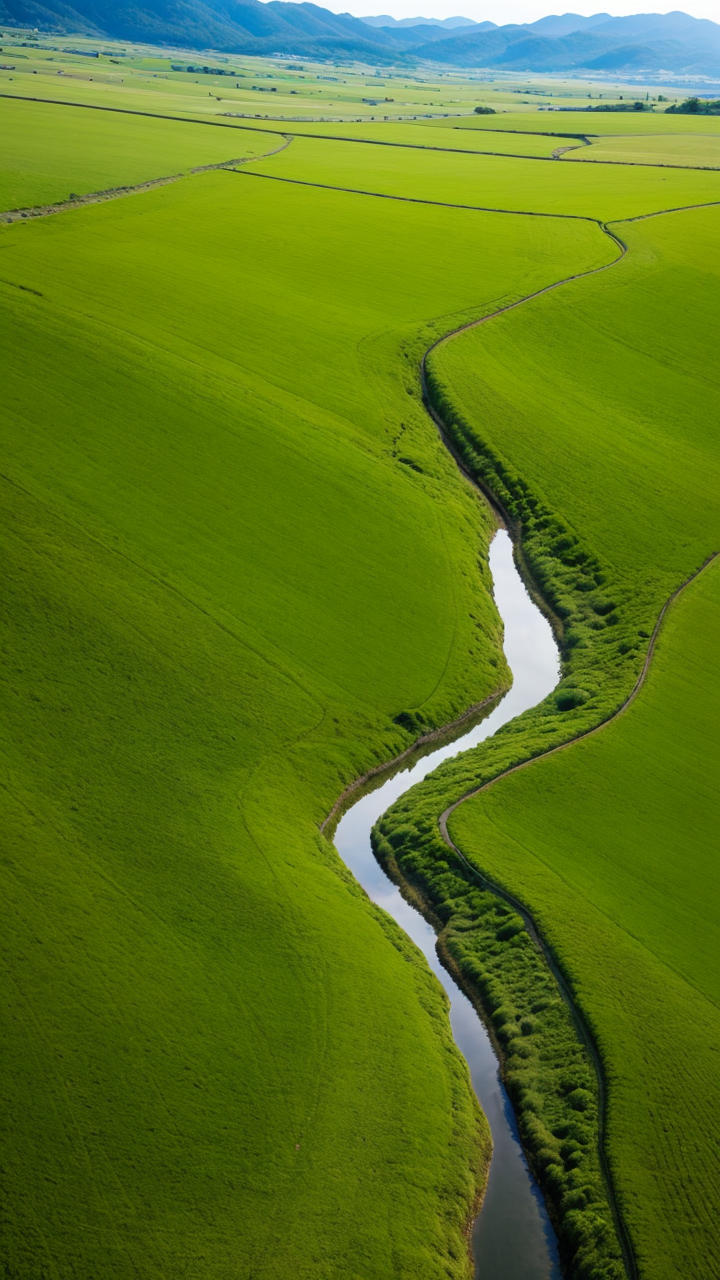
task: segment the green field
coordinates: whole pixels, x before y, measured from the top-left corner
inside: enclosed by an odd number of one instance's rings
[[[481,87],[506,115],[373,123],[361,98],[387,91],[394,111],[471,112],[479,87],[461,78],[424,83],[320,66],[291,73],[272,60],[231,59],[240,88],[170,71],[171,60],[139,47],[122,63],[26,49],[0,78],[2,92],[206,119],[217,125],[1,98],[3,211],[183,173],[158,189],[0,228],[4,330],[4,938],[3,1158],[7,1280],[277,1280],[469,1280],[466,1230],[488,1171],[489,1135],[449,1029],[445,998],[418,951],[357,886],[318,827],[347,783],[509,683],[486,563],[496,517],[459,473],[422,404],[418,363],[430,344],[471,321],[492,318],[435,347],[427,362],[428,391],[468,469],[499,496],[522,535],[522,562],[553,616],[565,659],[558,692],[481,747],[446,765],[383,817],[377,852],[429,897],[448,949],[494,1028],[524,1142],[544,1187],[571,1280],[621,1280],[623,1269],[596,1146],[602,1101],[594,1072],[543,958],[510,910],[455,863],[436,826],[441,810],[503,768],[564,742],[615,712],[633,688],[663,601],[720,546],[716,353],[720,173],[658,167],[714,155],[719,121],[685,116],[523,113],[509,86]],[[713,829],[709,801],[718,569],[709,567],[670,609],[647,683],[628,712],[596,736],[503,781],[453,813],[449,830],[468,858],[532,910],[598,1043],[608,1087],[606,1152],[642,1280],[705,1280],[718,1261],[712,1201],[717,1112]],[[542,133],[592,129],[603,136],[565,158],[655,156],[638,166],[547,162],[562,140]],[[303,100],[302,135],[272,156],[288,123],[225,117],[257,101],[257,114]],[[497,317],[495,311],[572,277],[580,277]],[[189,171],[244,158],[238,173]],[[248,86],[278,80],[276,102]]]
[[[11,1045],[13,1266],[30,1268],[51,1255],[79,1275],[130,1274],[138,1250],[159,1274],[220,1275],[238,1251],[308,1275],[333,1274],[341,1251],[348,1274],[385,1275],[393,1255],[414,1275],[465,1274],[462,1230],[475,1180],[483,1177],[477,1118],[432,979],[356,893],[315,828],[346,781],[408,743],[391,718],[405,710],[440,724],[502,683],[493,610],[475,565],[491,524],[460,480],[419,407],[412,360],[434,335],[428,318],[475,315],[499,294],[551,281],[558,266],[593,265],[606,248],[591,225],[482,217],[488,256],[467,272],[480,215],[405,205],[239,179],[225,172],[204,174],[143,195],[4,230],[10,422],[5,448],[19,560],[8,695],[23,725],[7,760],[12,779],[13,1006],[19,1040]],[[29,1152],[47,1148],[53,1171],[38,1189]],[[362,230],[361,250],[348,256],[348,217]],[[270,1209],[295,1227],[268,1236]],[[384,1224],[375,1212],[379,1176],[388,1198]],[[30,1066],[23,1046],[31,1026],[38,1028]],[[429,266],[413,270],[419,243]]]
[[[689,115],[669,115],[663,112],[623,113],[581,111],[583,112],[537,112],[507,114],[500,119],[496,117],[471,115],[464,119],[439,121],[436,127],[495,131],[499,129],[535,133],[539,132],[600,137],[652,136],[663,135],[673,136],[696,135],[701,138],[717,136],[720,132],[718,117]]]
[[[297,137],[287,149],[275,156],[246,165],[247,171],[304,181],[365,190],[376,193],[502,210],[542,213],[610,221],[693,204],[720,201],[720,173],[649,168],[567,166],[563,164],[493,156],[475,156],[367,146]]]
[[[87,110],[5,99],[0,102],[0,186],[2,210],[13,210],[65,200],[72,194],[81,195],[121,186],[137,185],[159,177],[185,172],[193,168],[261,154],[279,145],[266,134],[245,131],[228,136],[220,130],[192,124]]]
[[[720,134],[702,136],[675,133],[652,136],[635,135],[600,138],[593,142],[590,148],[581,148],[568,154],[567,158],[574,160],[600,160],[627,164],[692,166],[720,168]]]

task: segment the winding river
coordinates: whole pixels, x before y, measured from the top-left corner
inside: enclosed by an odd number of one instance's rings
[[[513,562],[511,539],[503,529],[496,534],[489,551],[496,603],[504,624],[504,648],[513,676],[513,686],[491,714],[461,737],[425,755],[358,800],[341,818],[333,840],[342,858],[373,901],[388,911],[419,947],[450,998],[450,1018],[455,1040],[468,1063],[474,1089],[491,1126],[494,1148],[486,1197],[472,1232],[476,1280],[560,1280],[557,1243],[539,1191],[522,1152],[512,1109],[499,1077],[498,1062],[487,1033],[475,1010],[437,958],[434,929],[406,902],[375,860],[370,843],[370,829],[386,809],[401,795],[443,761],[489,738],[499,727],[544,698],[559,679],[559,655],[549,624],[529,597]]]

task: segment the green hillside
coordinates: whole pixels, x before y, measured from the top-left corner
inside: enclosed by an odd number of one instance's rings
[[[7,1161],[11,1264],[21,1276],[43,1265],[84,1277],[133,1274],[139,1256],[159,1275],[222,1276],[239,1252],[254,1274],[338,1274],[387,1276],[393,1257],[412,1275],[466,1274],[463,1227],[484,1167],[483,1130],[434,983],[414,951],[353,887],[316,827],[348,780],[409,742],[392,718],[409,709],[427,724],[443,723],[505,682],[494,611],[476,565],[493,523],[460,479],[420,408],[412,360],[433,336],[426,320],[476,314],[496,297],[609,254],[595,227],[482,216],[487,254],[468,272],[479,216],[239,179],[223,172],[202,174],[154,192],[3,230],[8,324],[6,469],[13,595],[6,598],[11,659],[5,670],[15,732],[5,758],[10,775],[7,956],[11,967]],[[348,225],[357,227],[357,253],[348,254]],[[387,1210],[377,1215],[378,1178]],[[428,268],[414,270],[419,244]]]

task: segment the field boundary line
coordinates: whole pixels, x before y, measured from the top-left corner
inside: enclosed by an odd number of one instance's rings
[[[579,220],[599,224],[599,220],[588,215],[568,214],[507,209],[464,204],[364,190],[285,177],[273,174],[257,173],[250,170],[237,170],[229,169],[228,172],[235,172],[242,176],[252,177],[315,188],[396,201],[471,211],[498,213],[515,216],[558,218],[569,220]]]
[[[446,154],[471,155],[550,162],[561,159],[561,155],[556,154],[559,148],[550,156],[543,156],[480,150],[473,148],[454,148],[418,143],[388,141],[383,139],[359,138],[333,134],[302,133],[295,130],[289,130],[295,137],[428,151],[434,151]],[[82,103],[1,92],[0,98],[135,115],[155,119],[171,120],[179,123],[207,125],[283,135],[284,131],[269,128],[260,124],[221,124],[220,120],[187,118],[129,108],[116,107],[100,104]],[[591,160],[582,163],[635,167],[658,167],[694,171],[720,171],[720,166],[698,166],[607,160]],[[591,145],[587,138],[609,136],[596,134],[564,134],[541,131],[483,130],[489,133],[501,133],[510,136],[563,138],[578,139],[586,145]],[[219,113],[224,120],[249,118],[235,116],[231,113]],[[278,124],[289,124],[304,123],[295,120],[278,118]],[[414,121],[398,121],[389,123],[414,124]],[[454,125],[453,132],[460,127]],[[570,147],[565,150],[578,149]]]
[[[495,213],[513,216],[552,218],[567,220],[585,221],[596,225],[616,243],[624,247],[620,237],[609,230],[610,226],[701,208],[710,208],[720,204],[720,199],[653,211],[628,218],[611,219],[607,222],[591,215],[571,214],[556,212],[524,210],[462,204],[344,187],[277,175],[253,172],[249,169],[237,170],[227,167],[227,172],[236,173],[240,176],[250,177],[327,190],[410,203],[470,211]],[[616,259],[610,263],[583,273],[567,277],[533,294],[529,295],[510,305],[516,306],[544,292],[613,265],[620,259]],[[438,340],[426,353],[427,356],[433,348],[467,328],[477,325],[510,308],[502,308],[487,316],[451,331]],[[252,158],[244,163],[250,164],[254,162]]]

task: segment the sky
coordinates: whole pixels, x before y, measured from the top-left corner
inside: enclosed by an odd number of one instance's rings
[[[641,0],[618,0],[614,3],[595,3],[585,4],[577,0],[566,8],[553,4],[553,0],[382,0],[373,8],[373,0],[318,0],[333,12],[348,12],[358,17],[379,14],[387,14],[398,19],[418,16],[441,19],[453,16],[463,16],[477,22],[489,20],[497,24],[532,22],[550,13],[572,12],[588,16],[598,12],[607,12],[614,17],[648,12],[665,13],[677,10],[678,4],[643,4]],[[716,22],[720,20],[718,0],[687,0],[682,6],[682,11],[698,18],[708,18]]]

